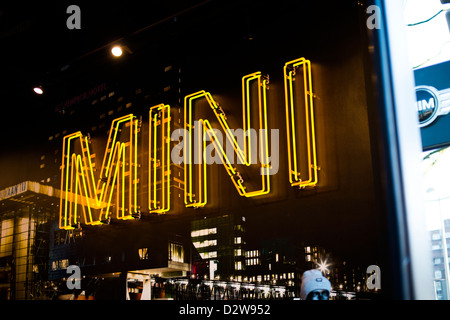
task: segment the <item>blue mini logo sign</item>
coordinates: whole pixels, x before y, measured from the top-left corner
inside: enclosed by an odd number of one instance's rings
[[[441,63],[422,68],[415,69],[414,74],[416,98],[415,106],[411,106],[411,108],[416,108],[418,124],[420,127],[423,151],[448,146],[450,146],[450,76],[450,61]]]
[[[416,109],[418,114],[420,127],[424,127],[429,125],[434,122],[437,117],[439,113],[439,103],[438,96],[435,89],[431,87],[423,86],[417,86],[416,89]]]

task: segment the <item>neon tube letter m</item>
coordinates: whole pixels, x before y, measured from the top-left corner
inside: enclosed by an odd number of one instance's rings
[[[96,180],[94,156],[90,151],[90,139],[79,131],[64,137],[61,176],[61,193],[59,226],[63,229],[72,229],[84,219],[84,223],[88,225],[102,224],[110,220],[115,212],[115,217],[122,220],[134,218],[140,214],[137,202],[137,186],[138,182],[137,171],[137,136],[139,129],[139,121],[131,114],[114,120],[109,131],[107,144],[99,176]]]

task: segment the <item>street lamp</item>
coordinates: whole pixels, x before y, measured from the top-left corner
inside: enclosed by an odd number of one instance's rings
[[[121,46],[117,46],[119,45],[115,46],[111,49],[111,53],[116,57],[120,57],[121,56],[123,52]]]
[[[329,268],[328,270],[329,264],[328,265],[327,260],[323,261],[320,261],[320,263],[318,263],[318,268],[322,273],[326,275],[327,274],[329,273]]]
[[[36,94],[41,95],[43,94],[43,90],[42,86],[37,86],[33,88],[33,90]]]

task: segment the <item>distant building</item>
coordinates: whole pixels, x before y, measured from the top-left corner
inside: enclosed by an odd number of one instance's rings
[[[368,290],[366,284],[367,279],[366,270],[361,268],[360,266],[356,266],[349,263],[340,259],[334,259],[333,264],[329,268],[329,275],[328,277],[332,285],[333,290],[335,291],[338,296],[341,292],[345,296],[356,298],[357,295],[368,292],[377,293],[376,289],[372,290]]]
[[[242,277],[245,263],[244,257],[245,237],[245,217],[234,215],[223,215],[215,217],[210,217],[192,221],[191,224],[191,239],[194,246],[197,250],[202,259],[208,261],[209,272],[207,277],[212,280],[217,279],[242,281]]]
[[[430,231],[431,246],[432,254],[433,274],[434,288],[435,298],[438,300],[447,300],[449,297],[449,289],[448,285],[449,273],[449,256],[448,243],[450,240],[450,219],[448,219],[443,221],[445,232],[445,237],[443,237],[442,229],[434,230]]]
[[[35,182],[27,181],[0,191],[0,300],[18,300],[43,299],[51,297],[51,285],[47,286],[49,261],[49,236],[51,221],[56,217],[59,201],[59,191],[49,186],[45,186]]]
[[[246,260],[247,272],[250,281],[261,281],[265,283],[279,284],[293,286],[294,284],[298,284],[299,274],[304,267],[303,261],[304,257],[301,248],[297,248],[291,244],[285,239],[282,238],[278,239],[269,239],[262,242],[260,250],[254,250],[247,252],[249,257]],[[250,274],[255,273],[255,272],[259,274],[255,277]]]

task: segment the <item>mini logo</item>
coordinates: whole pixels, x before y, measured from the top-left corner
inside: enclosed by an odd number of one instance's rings
[[[418,114],[419,122],[419,127],[424,127],[429,125],[434,122],[437,117],[439,113],[439,101],[437,92],[434,88],[426,86],[417,86],[416,89],[416,109]]]
[[[322,278],[316,278],[316,282],[322,282]]]

